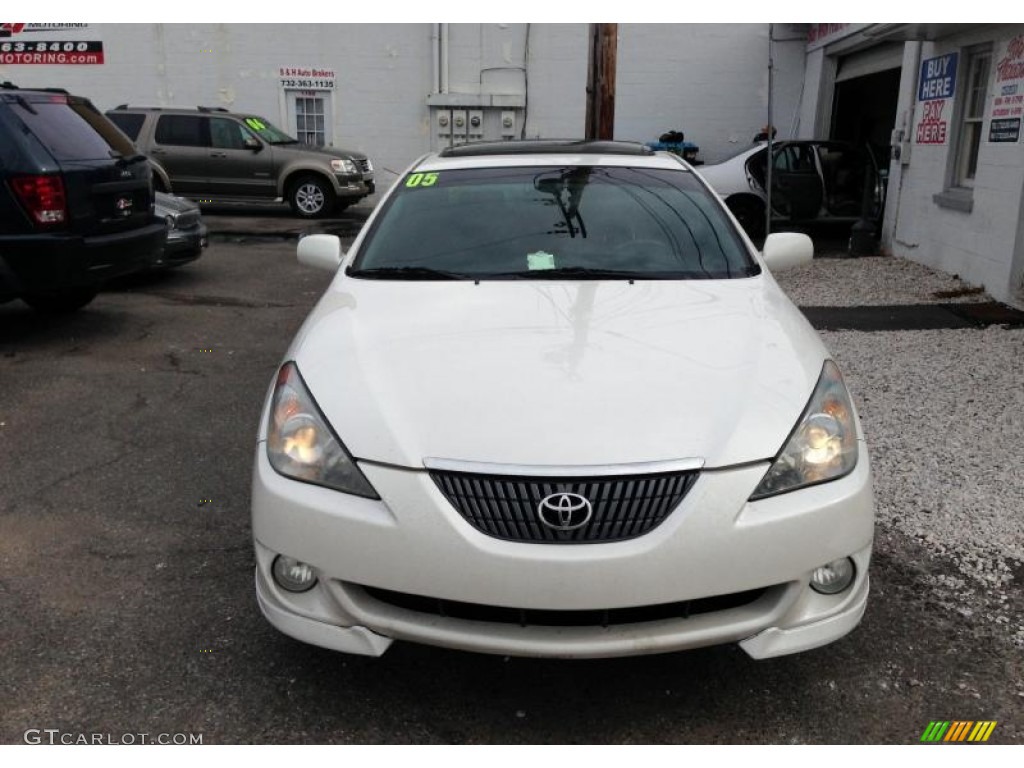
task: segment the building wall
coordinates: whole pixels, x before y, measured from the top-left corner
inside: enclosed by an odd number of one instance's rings
[[[1024,32],[1024,25],[977,25],[962,25],[952,34],[932,30],[933,41],[910,41],[905,44],[895,129],[905,131],[899,157],[892,158],[881,244],[883,250],[959,276],[968,282],[983,287],[996,299],[1024,307],[1024,138],[1008,143],[989,143],[990,115],[997,89],[995,66],[1003,44]],[[986,89],[986,100],[977,171],[972,191],[951,189],[951,176],[960,129],[959,113],[965,101],[964,92],[968,76],[966,47],[991,43],[994,55]],[[808,46],[801,123],[814,123],[816,130],[802,133],[805,138],[823,134],[827,130],[837,55],[873,44],[871,34],[878,25],[859,25],[832,35],[824,48]],[[948,134],[942,143],[918,143],[915,131],[925,113],[918,95],[921,62],[953,52],[960,52],[955,95],[942,108]],[[949,198],[970,199],[969,212],[952,206]],[[1024,91],[1023,81],[1017,90]]]
[[[489,104],[488,99],[506,97],[520,119],[525,101],[526,126],[516,122],[516,137],[576,137],[584,132],[589,25],[583,24],[448,24],[448,93],[436,99],[437,66],[433,46],[438,24],[90,24],[83,29],[17,34],[15,41],[94,39],[103,42],[105,63],[93,66],[0,64],[0,78],[25,86],[59,86],[90,97],[103,110],[123,103],[157,106],[216,106],[259,114],[290,129],[280,67],[314,67],[334,70],[336,78],[328,143],[367,152],[381,171],[379,179],[385,185],[410,162],[439,143],[434,135],[438,106]],[[677,128],[701,146],[703,159],[712,162],[748,142],[767,120],[767,24],[660,25],[620,24],[615,137],[648,141]],[[781,139],[796,131],[803,66],[803,34],[798,25],[776,25],[776,122]]]
[[[982,286],[998,300],[1022,304],[1019,286],[1011,281],[1024,201],[1024,142],[988,143],[990,110],[995,93],[995,64],[1000,43],[1024,32],[1024,27],[1003,25],[921,44],[920,61],[959,51],[956,97],[945,108],[949,113],[948,139],[942,144],[916,143],[914,129],[922,118],[922,103],[916,100],[919,66],[909,71],[905,66],[903,87],[913,96],[913,117],[910,121],[910,163],[902,164],[897,203],[887,212],[886,231],[891,233],[887,246],[896,254],[960,276],[969,283]],[[966,46],[993,42],[993,65],[988,79],[985,115],[972,198],[972,209],[968,212],[944,206],[935,199],[949,188],[949,181],[959,133],[958,114],[963,105],[967,75]]]
[[[678,129],[701,148],[701,156],[706,162],[715,163],[742,147],[749,146],[755,134],[767,123],[768,91],[768,24],[623,24],[619,26],[615,124],[615,138],[650,142],[666,131]],[[779,139],[793,137],[800,129],[800,94],[803,77],[806,36],[800,25],[780,24],[774,29],[774,121]]]
[[[334,117],[328,143],[367,152],[378,167],[399,171],[429,147],[425,99],[431,88],[431,24],[357,25],[256,24],[95,24],[80,32],[21,35],[20,39],[87,37],[104,42],[105,64],[92,66],[33,65],[0,65],[0,80],[10,80],[21,86],[59,86],[89,97],[102,111],[123,103],[154,106],[210,106],[254,112],[287,129],[284,93],[280,84],[280,67],[324,67],[336,71],[336,88],[332,95]],[[379,182],[388,183],[394,176],[379,172]]]

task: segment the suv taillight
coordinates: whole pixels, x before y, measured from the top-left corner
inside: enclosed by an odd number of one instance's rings
[[[43,227],[59,227],[67,221],[67,208],[65,192],[62,177],[58,175],[37,175],[35,176],[19,176],[11,179],[11,186],[35,223]]]

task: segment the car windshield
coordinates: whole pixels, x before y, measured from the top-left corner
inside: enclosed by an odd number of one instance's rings
[[[356,277],[384,279],[712,279],[746,277],[760,272],[713,199],[688,171],[631,167],[570,166],[471,169],[412,173],[402,180],[373,225],[348,273]]]
[[[293,138],[282,131],[263,118],[256,116],[247,116],[243,118],[245,125],[262,139],[270,144],[291,144],[298,143],[297,139]]]

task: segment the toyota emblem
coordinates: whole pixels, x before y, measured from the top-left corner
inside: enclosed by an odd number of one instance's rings
[[[547,496],[541,500],[538,506],[538,515],[541,522],[548,527],[560,531],[569,531],[577,529],[587,524],[592,517],[593,511],[591,502],[583,496],[575,493],[559,492]]]
[[[131,211],[133,204],[132,198],[126,197],[121,197],[116,200],[115,205],[117,211],[123,215],[128,215]]]

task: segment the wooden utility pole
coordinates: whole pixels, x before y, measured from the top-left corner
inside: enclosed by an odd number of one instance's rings
[[[587,91],[586,126],[585,135],[587,139],[613,140],[614,125],[616,69],[617,49],[617,24],[590,24],[590,33]]]

